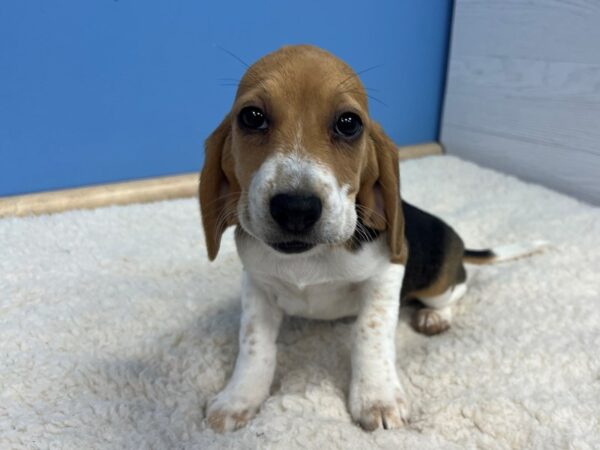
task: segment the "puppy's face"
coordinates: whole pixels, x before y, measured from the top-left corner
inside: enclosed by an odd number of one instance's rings
[[[356,226],[355,200],[366,153],[365,128],[369,127],[369,120],[366,99],[361,83],[348,66],[324,52],[307,49],[284,51],[263,59],[249,70],[241,81],[237,97],[232,110],[232,132],[231,151],[243,198],[237,205],[239,222],[246,231],[278,251],[290,253],[306,251],[319,244],[337,244],[347,241],[352,235]]]
[[[383,229],[389,224],[390,218],[381,186],[375,134],[380,131],[369,119],[366,95],[359,79],[349,66],[325,51],[309,46],[286,47],[263,58],[250,67],[242,79],[231,111],[220,126],[207,141],[206,161],[201,180],[201,204],[210,257],[210,229],[216,227],[216,250],[222,229],[237,222],[248,233],[266,244],[275,252],[291,254],[302,253],[328,245],[343,244],[351,238],[357,226],[358,215],[370,226]],[[385,153],[390,149],[379,149]]]

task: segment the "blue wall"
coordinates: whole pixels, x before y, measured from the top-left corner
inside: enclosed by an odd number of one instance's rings
[[[6,0],[0,6],[0,196],[199,170],[202,160],[202,142],[229,109],[236,88],[223,85],[222,78],[240,79],[245,67],[218,47],[227,48],[249,63],[286,43],[313,43],[334,52],[358,70],[383,65],[362,75],[363,81],[386,106],[371,101],[371,113],[400,145],[437,139],[451,6],[451,0],[416,0],[368,2],[362,0],[293,2],[274,0],[202,2],[198,0]]]

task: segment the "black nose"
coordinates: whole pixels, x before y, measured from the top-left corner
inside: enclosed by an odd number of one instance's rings
[[[288,194],[282,193],[272,197],[270,201],[270,212],[273,218],[279,225],[283,229],[292,233],[301,233],[307,231],[319,220],[322,210],[322,204],[320,199],[314,195]]]

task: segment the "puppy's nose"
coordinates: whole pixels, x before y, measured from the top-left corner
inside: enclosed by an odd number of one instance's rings
[[[321,201],[318,197],[313,195],[293,194],[281,193],[272,197],[270,201],[270,212],[273,218],[280,227],[285,230],[292,233],[301,233],[307,231],[319,220],[322,210],[322,205]]]

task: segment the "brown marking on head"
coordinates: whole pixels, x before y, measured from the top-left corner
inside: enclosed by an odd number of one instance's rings
[[[248,191],[252,178],[267,158],[275,153],[298,154],[323,166],[336,177],[340,186],[348,185],[348,198],[356,200],[358,214],[367,226],[380,231],[386,230],[391,262],[405,262],[403,251],[404,235],[399,189],[398,155],[396,147],[379,125],[370,120],[366,93],[358,76],[348,65],[328,52],[312,46],[301,45],[284,47],[262,58],[250,67],[241,80],[232,109],[205,143],[205,162],[200,179],[200,202],[209,259],[213,260],[217,255],[222,234],[227,227],[239,223],[235,207]],[[266,114],[269,126],[265,132],[249,131],[240,125],[238,117],[243,109],[249,106],[259,108]],[[342,138],[334,133],[334,126],[341,113],[356,113],[363,125],[363,131],[352,139]]]
[[[370,320],[367,325],[369,328],[374,329],[380,325],[380,323],[374,320]]]
[[[249,68],[241,81],[232,112],[235,117],[246,106],[257,106],[267,113],[272,125],[267,135],[248,135],[238,127],[234,127],[233,145],[239,144],[245,148],[244,154],[238,154],[242,185],[246,184],[261,162],[275,151],[286,153],[299,151],[329,168],[341,183],[357,184],[366,151],[364,144],[365,137],[361,136],[358,142],[348,142],[335,139],[332,135],[332,127],[338,115],[344,112],[354,112],[362,119],[364,126],[369,123],[367,96],[360,80],[348,65],[330,53],[313,46],[301,45],[284,47],[262,58]]]

